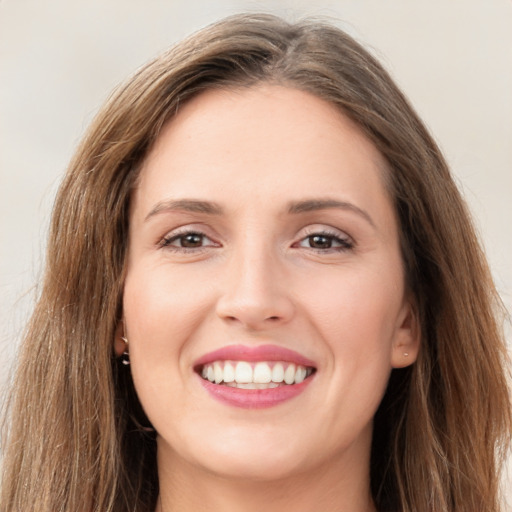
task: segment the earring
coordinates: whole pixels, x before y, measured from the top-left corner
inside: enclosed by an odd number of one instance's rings
[[[408,357],[409,355],[409,353],[404,353],[404,355],[403,353],[404,357]]]
[[[124,341],[125,345],[125,349],[121,357],[121,361],[123,365],[130,365],[130,362],[128,348],[128,341],[126,337],[125,336],[121,336],[121,339]]]

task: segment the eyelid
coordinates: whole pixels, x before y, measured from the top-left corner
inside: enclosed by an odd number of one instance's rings
[[[348,240],[354,243],[353,239],[346,231],[327,225],[318,224],[314,224],[306,227],[298,234],[301,239],[316,234],[321,234],[336,237],[341,239]]]
[[[167,232],[164,236],[159,238],[157,245],[159,248],[170,249],[174,249],[181,252],[190,251],[198,251],[203,250],[209,247],[219,247],[222,245],[206,232],[209,230],[191,225],[184,225]],[[173,246],[171,242],[190,234],[198,235],[211,242],[211,243],[197,247],[188,247]]]
[[[182,249],[192,249],[192,247],[189,248],[176,245],[173,245],[173,242],[190,235],[193,235],[201,237],[203,245],[199,247],[193,247],[193,249],[198,249],[202,247],[215,246],[217,245],[206,235],[202,233],[193,231],[188,232],[173,234],[172,236],[164,237],[162,245],[165,247],[173,246]],[[204,240],[207,240],[212,243],[204,243]]]
[[[157,244],[158,248],[163,248],[174,249],[181,252],[197,252],[212,247],[220,247],[223,245],[207,232],[210,230],[192,224],[178,227],[168,232],[163,236],[159,238]],[[303,228],[292,245],[292,247],[305,247],[301,245],[307,238],[317,235],[332,238],[337,242],[337,246],[323,249],[311,247],[310,249],[315,251],[326,252],[330,250],[347,250],[352,249],[355,245],[353,238],[344,231],[330,226],[316,224]],[[197,247],[184,247],[177,245],[172,245],[173,242],[187,235],[198,235],[208,242]]]
[[[330,226],[320,225],[315,225],[308,226],[302,230],[298,239],[291,247],[303,247],[310,250],[320,252],[327,252],[331,251],[338,252],[352,249],[356,246],[354,239],[344,231]],[[316,235],[329,237],[337,241],[339,245],[335,247],[327,248],[323,249],[310,247],[312,248],[305,247],[301,245],[306,239]]]

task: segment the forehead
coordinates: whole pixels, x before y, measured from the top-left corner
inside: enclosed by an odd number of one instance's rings
[[[291,88],[267,84],[249,88],[206,91],[185,104],[163,130],[145,161],[141,172],[136,200],[158,201],[164,195],[187,197],[203,196],[208,199],[214,197],[234,203],[237,198],[267,199],[274,202],[280,199],[301,200],[306,195],[327,197],[335,193],[352,195],[351,199],[360,200],[366,195],[373,197],[387,195],[384,184],[387,168],[383,157],[356,125],[331,104],[309,93]]]

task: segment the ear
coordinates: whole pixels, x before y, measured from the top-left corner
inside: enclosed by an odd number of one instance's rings
[[[120,357],[126,349],[126,343],[122,338],[124,335],[124,326],[123,321],[119,321],[119,322],[116,328],[114,340],[114,351],[117,357]]]
[[[412,365],[417,359],[421,342],[421,332],[417,310],[414,300],[411,297],[405,300],[397,320],[397,324],[395,333],[395,337],[392,348],[391,363],[393,368],[402,368]]]

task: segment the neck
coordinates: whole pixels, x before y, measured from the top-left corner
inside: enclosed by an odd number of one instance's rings
[[[206,512],[279,512],[290,510],[296,512],[309,512],[314,509],[324,512],[376,512],[370,493],[368,461],[351,460],[351,456],[344,460],[337,459],[318,467],[311,467],[307,471],[276,480],[250,479],[221,476],[206,471],[185,461],[174,453],[172,459],[159,447],[158,461],[159,465],[160,493],[156,512],[195,512],[199,510]]]

